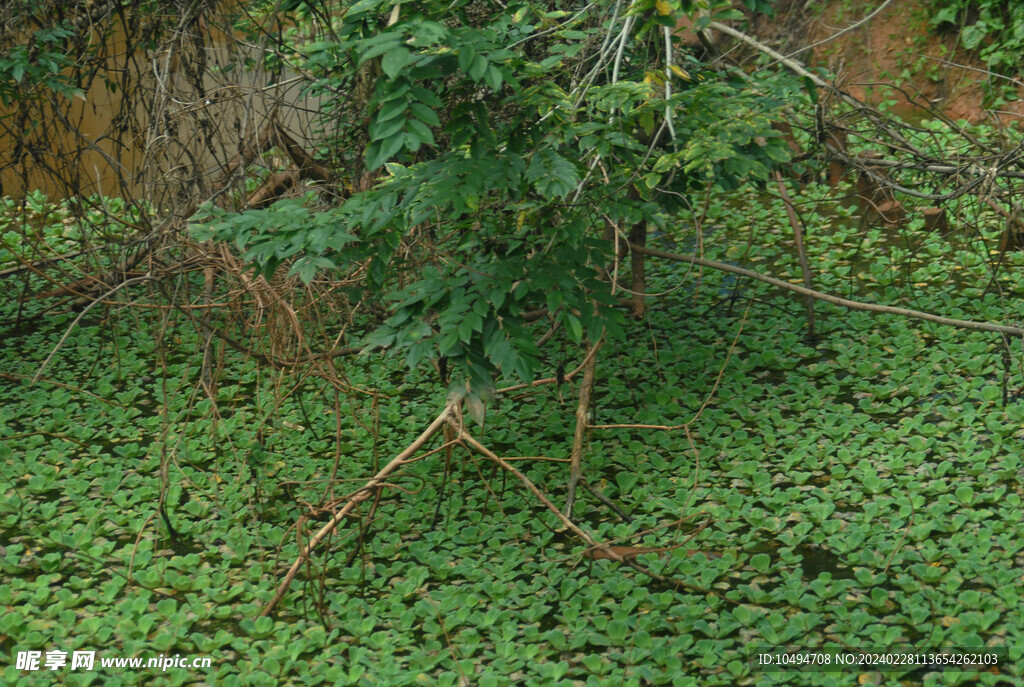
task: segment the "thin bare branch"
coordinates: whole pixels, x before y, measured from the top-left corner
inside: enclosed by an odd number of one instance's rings
[[[299,569],[321,542],[330,535],[358,504],[370,498],[385,482],[388,476],[402,466],[419,460],[415,455],[451,418],[455,411],[455,406],[449,403],[433,421],[409,446],[390,461],[362,487],[349,496],[349,500],[309,541],[297,557],[279,585],[274,597],[263,609],[259,616],[268,616],[281,600],[291,584]]]
[[[793,292],[854,310],[881,313],[922,320],[942,325],[971,330],[996,332],[1017,337],[1024,337],[1024,328],[1014,326],[944,317],[921,311],[906,308],[869,303],[847,299],[807,288],[736,266],[690,255],[686,255],[631,245],[631,250],[637,250],[651,256],[674,261],[694,264],[751,278]]]
[[[582,476],[582,462],[588,425],[588,418],[590,411],[590,401],[594,383],[596,363],[596,349],[602,344],[600,339],[593,347],[593,351],[588,353],[583,378],[580,385],[578,406],[576,412],[576,424],[571,452],[570,475],[567,487],[567,495],[564,513],[571,518],[576,495],[577,486]]]

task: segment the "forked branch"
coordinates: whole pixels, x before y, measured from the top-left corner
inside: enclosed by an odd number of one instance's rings
[[[448,422],[458,430],[458,440],[486,457],[514,476],[551,512],[555,515],[562,524],[585,542],[592,557],[617,561],[662,583],[704,594],[711,594],[733,604],[739,603],[714,591],[661,575],[638,563],[633,558],[640,552],[625,550],[600,542],[559,510],[554,504],[527,476],[485,446],[466,432],[465,427],[454,418],[449,416]]]
[[[409,446],[390,461],[358,490],[350,496],[348,501],[309,541],[303,548],[281,582],[273,598],[263,609],[259,616],[268,616],[284,596],[301,567],[320,543],[331,534],[358,504],[368,499],[382,486],[389,476],[402,466],[417,461],[416,454],[455,414],[456,406],[449,403],[434,420]]]

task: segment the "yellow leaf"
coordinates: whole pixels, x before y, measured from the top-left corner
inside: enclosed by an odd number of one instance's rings
[[[656,0],[655,5],[657,11],[659,15],[668,15],[672,13],[672,8],[666,0]]]
[[[686,81],[692,81],[692,78],[688,72],[682,68],[676,65],[670,65],[671,71],[678,77]]]
[[[665,77],[663,73],[659,71],[654,71],[653,70],[645,72],[643,81],[648,84],[660,87],[664,85]]]

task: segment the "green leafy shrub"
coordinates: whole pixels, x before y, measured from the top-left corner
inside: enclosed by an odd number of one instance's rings
[[[292,46],[323,91],[347,87],[355,96],[326,112],[334,150],[362,146],[360,168],[379,179],[376,185],[327,208],[287,201],[267,209],[229,213],[207,206],[196,219],[195,237],[233,242],[267,276],[284,264],[307,283],[319,275],[362,273],[364,292],[384,304],[388,315],[362,343],[395,352],[414,367],[429,359],[446,359],[455,384],[486,390],[496,375],[531,380],[538,370],[538,354],[526,327],[530,313],[545,312],[566,344],[622,335],[623,320],[609,280],[604,277],[611,246],[601,239],[605,226],[666,226],[694,193],[714,185],[733,190],[749,179],[765,181],[774,165],[787,161],[790,151],[771,125],[779,87],[711,71],[680,46],[670,30],[691,2],[640,2],[620,13],[620,3],[603,0],[575,12],[527,2],[488,5],[432,0],[401,5],[367,0],[354,4],[336,24],[332,40]],[[735,16],[726,3],[712,3],[712,16]]]

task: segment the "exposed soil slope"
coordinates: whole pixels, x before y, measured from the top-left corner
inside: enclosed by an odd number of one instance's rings
[[[924,113],[913,103],[934,105],[952,118],[976,122],[995,116],[1003,123],[1019,122],[1024,116],[1024,99],[985,104],[987,75],[983,63],[976,55],[962,48],[955,31],[937,35],[928,26],[930,14],[922,0],[897,0],[867,24],[801,54],[800,58],[811,65],[826,67],[835,73],[842,88],[857,97],[876,103],[884,99],[896,100],[907,114]],[[780,15],[770,22],[761,21],[755,29],[759,36],[766,37],[787,53],[829,38],[870,14],[880,3],[844,0],[822,3],[809,3],[798,1],[779,3]],[[1015,86],[1019,98],[1024,98],[1024,90],[1019,82]]]

